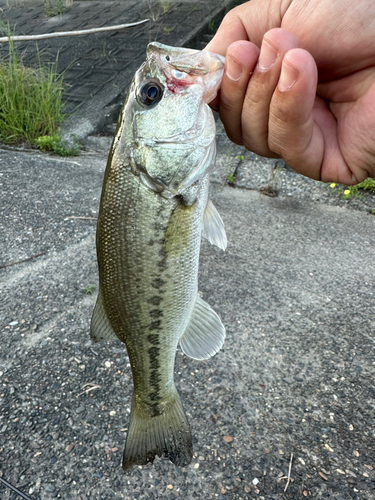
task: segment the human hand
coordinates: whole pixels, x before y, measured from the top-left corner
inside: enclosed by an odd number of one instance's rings
[[[262,156],[281,158],[296,171],[306,176],[326,182],[336,182],[348,185],[359,183],[369,176],[375,178],[375,6],[366,0],[360,0],[353,4],[352,0],[291,0],[287,3],[282,0],[252,0],[228,12],[207,50],[227,56],[220,94],[211,106],[217,108],[229,138],[233,141]]]

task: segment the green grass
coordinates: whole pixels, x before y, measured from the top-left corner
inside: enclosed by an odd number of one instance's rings
[[[36,139],[35,144],[41,151],[45,151],[52,152],[60,156],[74,156],[79,154],[80,146],[76,143],[73,148],[67,148],[60,136],[56,135],[52,136],[47,135],[45,136],[41,136]]]
[[[160,4],[163,11],[163,13],[169,12],[168,11],[170,8],[170,3],[166,1],[161,1]]]
[[[163,28],[163,32],[167,34],[172,33],[176,27],[176,25],[170,27],[164,26]]]
[[[213,34],[215,30],[215,23],[213,19],[212,19],[210,20],[209,21],[207,26],[207,30],[208,34]]]
[[[96,289],[96,285],[92,284],[89,284],[86,288],[82,288],[81,291],[86,294],[89,295],[91,295],[94,290]]]
[[[63,93],[63,84],[62,77],[56,74],[56,64],[52,64],[47,67],[42,67],[41,62],[37,68],[26,68],[18,58],[11,40],[9,46],[9,56],[7,60],[0,59],[0,141],[7,144],[29,143],[31,145],[37,145],[38,138],[45,136],[57,137],[59,126],[64,118],[62,97]],[[9,27],[6,34],[9,35]]]
[[[339,192],[342,194],[342,198],[347,200],[356,197],[361,198],[360,190],[369,191],[375,193],[375,178],[367,178],[362,182],[356,185],[346,187],[343,191],[337,188],[335,183],[330,183],[330,189],[334,192]]]
[[[47,17],[50,17],[62,14],[63,13],[65,9],[64,8],[63,1],[61,0],[43,0],[44,6],[44,12]]]

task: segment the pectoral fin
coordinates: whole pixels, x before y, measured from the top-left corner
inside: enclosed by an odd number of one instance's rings
[[[100,291],[97,300],[92,317],[91,322],[90,331],[90,335],[93,342],[100,342],[108,340],[118,339],[111,325],[104,307],[101,293]]]
[[[180,339],[180,346],[183,352],[188,356],[194,359],[200,360],[207,359],[217,353],[223,345],[225,338],[225,328],[217,314],[213,310],[204,300],[197,296],[196,303],[189,322],[184,333]]]
[[[203,218],[203,227],[202,236],[206,238],[210,243],[215,245],[219,247],[220,249],[225,250],[227,245],[227,240],[226,233],[224,228],[224,224],[220,215],[215,207],[209,199],[205,208]]]

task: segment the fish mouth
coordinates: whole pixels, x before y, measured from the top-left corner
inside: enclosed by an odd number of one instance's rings
[[[194,49],[172,47],[156,42],[151,42],[147,48],[147,58],[150,63],[155,63],[162,71],[165,75],[169,90],[175,93],[180,89],[199,82],[204,87],[203,100],[207,103],[211,102],[214,98],[221,83],[224,68],[225,58],[218,54],[212,53],[206,50],[199,51]]]
[[[147,51],[147,59],[151,58],[162,64],[166,63],[177,70],[193,76],[203,76],[214,72],[223,70],[225,61],[224,57],[218,54],[212,53],[204,49],[200,51],[198,50],[181,47],[173,47],[156,42],[152,42],[148,44]]]

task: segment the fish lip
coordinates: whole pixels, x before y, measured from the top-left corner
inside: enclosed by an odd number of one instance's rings
[[[200,76],[204,77],[209,74],[224,70],[225,57],[209,51],[205,49],[201,50],[192,49],[183,47],[177,48],[165,45],[158,42],[150,42],[147,48],[147,59],[154,62],[159,65],[166,65],[179,71],[186,73],[191,76]]]

